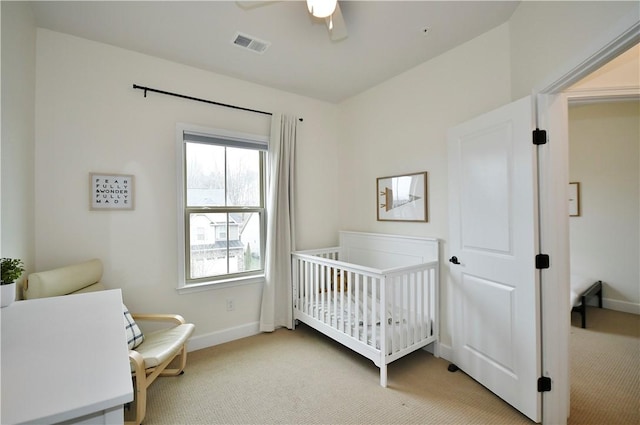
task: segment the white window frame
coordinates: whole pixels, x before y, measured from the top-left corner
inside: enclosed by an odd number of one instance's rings
[[[178,238],[177,242],[178,252],[178,282],[177,291],[181,294],[213,289],[220,289],[235,286],[260,283],[264,283],[264,273],[249,276],[221,278],[195,284],[187,284],[186,273],[185,274],[187,258],[186,253],[185,186],[184,178],[186,163],[186,152],[184,138],[185,132],[236,141],[240,143],[245,143],[264,146],[266,151],[270,139],[266,136],[204,127],[186,123],[177,123],[176,128],[177,187],[177,204]],[[264,230],[262,237],[263,245],[266,240],[266,226],[263,226]],[[264,220],[266,225],[266,217],[267,209],[265,192]],[[263,177],[266,185],[267,176]],[[265,168],[267,163],[265,158]],[[264,254],[264,245],[262,251]]]

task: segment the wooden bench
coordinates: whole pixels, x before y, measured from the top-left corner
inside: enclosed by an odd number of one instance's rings
[[[586,329],[586,313],[587,299],[597,295],[598,299],[598,307],[602,309],[602,281],[599,280],[592,284],[591,286],[581,293],[579,295],[580,304],[572,307],[572,311],[577,312],[581,314],[581,327]]]

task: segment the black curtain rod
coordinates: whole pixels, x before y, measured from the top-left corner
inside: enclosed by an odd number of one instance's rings
[[[247,108],[242,107],[218,102],[194,97],[170,92],[165,91],[133,84],[133,89],[139,89],[144,91],[144,97],[147,97],[147,92],[152,92],[172,96],[186,99],[220,106],[241,110],[272,116],[273,114],[269,112]],[[300,117],[299,120],[301,122],[304,120]]]

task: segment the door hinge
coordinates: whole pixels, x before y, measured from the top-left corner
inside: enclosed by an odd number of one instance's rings
[[[548,269],[550,265],[550,260],[549,255],[545,254],[537,254],[535,258],[535,263],[536,269]]]
[[[533,131],[533,144],[536,145],[542,145],[547,143],[547,134],[546,130],[541,130],[537,128]]]
[[[539,378],[537,382],[537,386],[538,392],[546,392],[551,391],[551,378],[549,377],[544,377],[544,376]]]

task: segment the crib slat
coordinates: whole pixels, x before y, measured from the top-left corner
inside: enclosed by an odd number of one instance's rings
[[[437,268],[433,268],[429,273],[430,279],[431,309],[430,313],[431,323],[436,323],[430,327],[431,331],[430,336],[434,336],[438,337],[439,333],[438,317],[439,313],[437,301],[439,297],[438,286],[438,282],[439,278],[438,275],[439,271]]]
[[[324,295],[321,278],[321,274],[320,265],[316,263],[315,268],[315,274],[314,278],[317,283],[318,287],[316,293],[318,300],[319,307],[318,312],[318,319],[324,322],[325,311],[324,306]]]
[[[334,328],[339,330],[340,324],[340,317],[339,312],[340,308],[339,301],[339,294],[335,291],[333,291],[333,314],[332,323]],[[331,276],[332,282],[337,281],[338,269],[334,267],[331,271]]]
[[[369,317],[369,307],[368,302],[369,298],[368,283],[370,278],[366,276],[363,276],[363,311],[364,313],[362,331],[362,337],[361,341],[367,344],[368,334],[368,326],[370,322]]]
[[[392,276],[391,281],[390,290],[388,291],[390,294],[390,321],[391,319],[390,327],[391,341],[390,348],[392,353],[396,351],[396,347],[397,341],[396,334],[397,336],[396,329],[395,312],[397,303],[396,302],[396,278]]]
[[[340,292],[340,327],[342,331],[342,332],[346,332],[345,323],[344,312],[345,314],[345,294],[344,292]],[[340,272],[342,277],[343,275],[344,271],[340,270],[339,269],[339,274]]]
[[[320,297],[321,315],[321,320],[326,323],[327,314],[326,301],[326,281],[323,274],[324,269],[324,265],[318,265],[318,278],[320,286],[320,291],[318,295]]]
[[[406,274],[402,277],[403,282],[402,286],[404,294],[402,299],[401,320],[400,328],[402,329],[402,344],[401,346],[404,350],[409,344],[409,325],[410,323],[408,319],[409,303],[409,284],[410,274]]]
[[[348,291],[347,294],[347,321],[346,325],[347,333],[348,335],[353,336],[352,311],[352,291]],[[342,274],[343,278],[348,276],[348,272],[346,270],[342,270]]]
[[[422,328],[423,318],[422,310],[420,307],[423,300],[423,289],[424,291],[423,278],[424,274],[421,272],[416,273],[415,282],[416,287],[415,290],[415,312],[414,335],[414,341],[418,341],[422,339]]]
[[[304,312],[308,314],[309,312],[309,307],[310,303],[309,296],[309,281],[307,272],[308,264],[305,262],[303,262],[300,272],[303,277],[302,279],[304,287],[305,298],[305,302],[303,306]]]
[[[312,273],[311,273],[313,284],[314,282],[313,295],[314,299],[315,313],[314,317],[319,320],[321,320],[321,312],[319,308],[318,308],[320,300],[319,294],[320,294],[319,290],[318,273],[318,264],[313,262],[312,269]]]
[[[425,337],[430,335],[431,329],[430,318],[432,317],[434,310],[435,302],[433,282],[430,273],[425,273],[425,291],[423,299],[424,305],[423,322],[425,323],[425,327],[422,334]]]
[[[317,297],[316,299],[317,291],[317,283],[313,272],[315,267],[315,263],[309,263],[309,268],[310,290],[311,309],[311,313],[314,318],[317,318]]]
[[[435,336],[439,336],[439,327],[437,319],[439,316],[438,304],[436,302],[439,297],[439,292],[438,283],[439,279],[438,275],[439,271],[437,269],[433,269],[430,275],[431,277],[431,281],[432,295],[433,293],[431,304],[432,302],[432,307],[431,314],[432,322],[436,322],[435,329],[431,332],[435,332]],[[434,336],[434,333],[430,335]],[[434,328],[432,325],[432,329]]]
[[[420,338],[420,325],[421,321],[419,320],[420,314],[418,306],[420,301],[420,273],[413,273],[412,280],[412,328],[411,326],[412,334],[412,343],[416,343]]]
[[[408,296],[407,293],[407,280],[408,276],[406,274],[398,277],[399,289],[398,311],[398,315],[396,323],[398,330],[399,338],[398,345],[399,349],[404,349],[407,344],[405,312],[407,307],[406,301]]]
[[[354,306],[355,314],[355,318],[352,325],[352,336],[359,340],[360,338],[360,286],[360,275],[355,273],[349,273],[349,280],[353,282],[353,286],[355,302]]]
[[[387,286],[386,277],[382,277],[380,280],[380,298],[379,309],[380,325],[379,329],[380,335],[379,342],[381,353],[383,358],[389,353],[387,337],[387,328],[388,330],[386,313],[387,299]]]
[[[313,308],[315,300],[313,290],[312,267],[312,263],[307,263],[306,268],[307,277],[305,278],[307,279],[309,288],[308,289],[308,295],[310,306],[309,314],[313,315],[314,313]]]
[[[410,344],[415,344],[418,340],[418,335],[416,331],[419,324],[418,319],[418,314],[416,306],[417,301],[418,297],[418,285],[419,273],[412,273],[411,280],[411,307],[412,313],[410,333]]]
[[[425,273],[422,272],[417,275],[418,281],[418,289],[417,310],[419,325],[417,328],[418,338],[422,339],[425,334],[423,325],[424,319],[424,312],[421,306],[423,305],[427,291],[426,283],[425,278]]]
[[[380,292],[379,290],[380,286],[380,279],[375,278],[372,284],[372,322],[371,320],[372,328],[371,344],[375,349],[379,336],[379,325],[380,321],[378,318],[377,308],[378,306],[377,300]]]
[[[400,350],[403,346],[403,341],[402,328],[399,322],[401,319],[403,304],[404,293],[403,292],[403,276],[397,276],[394,278],[395,288],[395,297],[394,304],[395,308],[394,315],[394,334],[396,338],[394,350]]]
[[[420,313],[418,307],[420,300],[421,293],[420,286],[420,281],[422,273],[420,272],[415,274],[414,281],[414,312],[413,335],[413,340],[415,344],[421,339],[420,335],[420,326],[421,322],[420,317]]]

